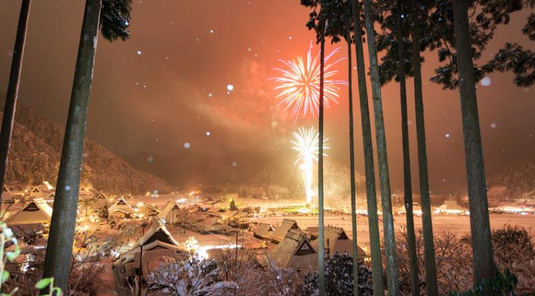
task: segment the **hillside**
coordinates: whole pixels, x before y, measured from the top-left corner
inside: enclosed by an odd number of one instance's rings
[[[535,197],[535,152],[532,152],[530,156],[525,159],[524,161],[513,164],[506,167],[498,173],[492,175],[488,178],[489,192],[489,197],[500,199],[506,198],[507,199],[522,199]]]
[[[17,184],[22,185],[37,184],[46,179],[55,185],[58,170],[64,130],[62,126],[50,122],[37,113],[27,107],[19,106],[16,116],[16,121],[9,156],[9,161],[6,176],[6,184],[11,185]],[[172,189],[165,181],[147,173],[135,169],[126,162],[94,141],[86,139],[84,150],[84,163],[82,173],[82,184],[90,184],[97,189],[112,193],[123,193],[142,194],[148,191],[157,190],[161,192],[168,192]]]

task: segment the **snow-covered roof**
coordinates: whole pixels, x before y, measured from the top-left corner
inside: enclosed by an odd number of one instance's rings
[[[49,223],[52,215],[52,208],[48,205],[44,199],[40,198],[36,198],[25,205],[22,209],[10,216],[5,219],[6,224],[11,225],[37,224],[44,223]]]
[[[290,219],[284,219],[279,227],[276,228],[274,232],[270,234],[269,239],[274,242],[277,243],[281,242],[285,237],[287,233],[291,230],[296,230],[301,231],[301,230],[297,224],[296,220]]]
[[[124,213],[131,214],[135,212],[133,208],[124,198],[125,197],[120,197],[115,203],[110,206],[108,210],[110,214],[114,212],[122,212]]]
[[[164,208],[158,215],[158,218],[168,220],[172,218],[168,216],[170,215],[169,214],[181,209],[178,203],[176,202],[168,202]]]
[[[445,210],[452,211],[464,211],[468,210],[459,205],[456,201],[452,200],[449,201],[445,201],[443,205],[441,205],[438,209],[442,211],[447,211]]]
[[[332,255],[336,252],[342,254],[346,252],[352,255],[353,253],[353,240],[348,237],[343,228],[331,226],[327,226],[324,230],[324,244],[325,248],[328,248],[329,254]],[[359,260],[367,256],[365,251],[357,245],[357,252]],[[318,249],[319,241],[315,239],[312,243],[312,246],[316,249]]]
[[[317,266],[318,257],[316,251],[307,238],[306,234],[299,231],[289,230],[285,235],[282,241],[268,254],[268,258],[280,267],[293,267],[291,268],[310,266],[314,267]]]
[[[271,224],[265,223],[261,223],[255,228],[254,232],[254,236],[260,239],[266,239],[270,236],[269,235],[273,233],[274,229],[274,228]]]

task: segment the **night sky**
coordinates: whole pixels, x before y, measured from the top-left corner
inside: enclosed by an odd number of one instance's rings
[[[279,106],[274,83],[268,79],[279,74],[273,68],[283,66],[279,59],[288,60],[305,55],[314,36],[305,26],[309,11],[296,0],[226,0],[135,0],[133,4],[130,40],[111,43],[99,38],[86,135],[138,167],[149,170],[176,185],[194,185],[202,182],[186,172],[218,161],[230,171],[256,168],[259,157],[270,154],[295,155],[290,147],[291,133],[299,126],[314,126],[318,121],[310,117],[295,124],[289,113]],[[53,122],[65,124],[85,0],[33,0],[23,70],[19,102],[34,109]],[[492,74],[489,87],[478,84],[478,95],[487,174],[491,175],[510,163],[522,161],[535,148],[535,90],[514,87],[512,75]],[[427,81],[436,66],[436,53],[428,53],[423,67],[429,166],[432,192],[441,193],[465,192],[464,165],[459,94],[454,91],[446,91]],[[392,183],[394,190],[402,190],[401,133],[398,88],[394,82],[383,88],[383,95]],[[0,5],[0,93],[6,92],[21,1],[9,0]],[[347,87],[341,86],[339,104],[326,111],[326,135],[330,142],[329,156],[341,162],[348,163],[347,116]],[[527,16],[526,12],[514,14],[510,26],[501,28],[483,58],[488,57],[507,41],[519,42],[529,47],[529,41],[519,32]],[[360,113],[355,109],[357,169],[363,175]],[[410,124],[411,144],[415,185],[417,180],[415,124]],[[336,79],[347,79],[347,65],[344,60],[336,66],[341,71]],[[411,78],[409,82],[409,119],[414,121]],[[341,46],[339,57],[346,55],[346,43],[327,47],[328,52]],[[287,169],[296,169],[290,161]],[[227,94],[229,84],[235,88]]]

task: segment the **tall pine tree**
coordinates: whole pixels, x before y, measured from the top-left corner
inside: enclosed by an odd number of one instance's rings
[[[62,152],[56,189],[56,193],[45,260],[43,278],[53,277],[55,285],[64,291],[68,291],[68,279],[70,270],[79,192],[85,134],[90,92],[92,82],[99,27],[105,39],[112,41],[118,39],[126,40],[129,36],[128,28],[130,18],[131,0],[86,0],[76,66]],[[47,287],[41,293],[46,293]]]

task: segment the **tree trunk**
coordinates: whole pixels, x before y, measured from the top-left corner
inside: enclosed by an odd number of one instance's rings
[[[381,198],[383,213],[383,225],[386,257],[388,290],[390,295],[399,295],[399,284],[397,264],[395,238],[391,199],[391,194],[388,165],[386,140],[380,82],[379,71],[375,38],[373,13],[371,0],[364,0],[365,14],[365,22],[368,39],[368,49],[369,53],[373,103],[374,111],[377,148],[379,174],[381,193]]]
[[[372,138],[370,116],[368,104],[368,98],[366,82],[366,75],[363,46],[360,16],[360,6],[357,0],[351,0],[355,39],[356,58],[358,82],[361,118],[366,182],[366,191],[370,242],[373,282],[373,295],[380,296],[384,295],[384,290],[380,241],[377,207],[375,180],[375,174],[373,152]]]
[[[408,124],[406,79],[405,66],[406,54],[404,40],[403,23],[404,9],[401,1],[397,1],[397,24],[398,65],[400,92],[401,119],[402,139],[403,161],[404,191],[404,201],[406,212],[407,250],[410,264],[411,294],[414,296],[420,295],[419,288],[418,264],[417,261],[414,224],[413,203],[412,181],[411,176],[410,148]]]
[[[347,35],[348,61],[348,98],[349,120],[349,136],[350,170],[351,204],[352,231],[353,235],[352,241],[353,247],[352,249],[353,253],[353,295],[358,296],[358,272],[359,268],[358,263],[358,250],[357,227],[356,204],[355,164],[354,149],[354,131],[353,104],[352,81],[352,66],[351,37],[351,33],[348,29]]]
[[[423,97],[420,49],[419,44],[420,40],[418,28],[419,24],[418,13],[419,9],[417,0],[411,0],[412,11],[411,18],[412,44],[412,57],[414,77],[414,89],[415,109],[419,173],[419,178],[421,201],[424,244],[425,268],[426,281],[427,291],[429,296],[438,296],[438,289],[436,271],[435,253],[433,236],[432,217],[430,198],[427,161],[426,141]]]
[[[87,0],[83,20],[76,67],[70,104],[63,145],[52,218],[45,261],[43,277],[54,277],[54,283],[64,291],[67,291],[76,218],[81,168],[82,167],[83,149],[90,91],[93,77],[93,71],[97,42],[101,5],[101,0]]]
[[[2,121],[2,126],[0,134],[0,214],[1,212],[3,202],[1,194],[3,192],[5,175],[8,161],[8,155],[15,117],[15,114],[19,91],[20,80],[27,30],[31,0],[22,0],[16,38],[14,47],[12,63]]]
[[[319,262],[318,266],[319,270],[319,296],[326,296],[325,273],[325,265],[324,228],[324,201],[323,166],[323,159],[324,123],[324,65],[325,47],[324,26],[323,22],[320,26],[321,31],[320,50],[320,82],[319,105],[319,138],[318,143],[319,147],[318,164],[318,226],[319,224],[318,233],[318,242],[319,244],[318,249]]]
[[[474,267],[474,277],[476,281],[493,278],[496,270],[493,259],[493,254],[486,188],[483,153],[479,123],[477,101],[470,34],[468,18],[468,8],[466,0],[453,0],[455,38],[457,53],[457,63],[459,71],[459,80],[463,127],[463,133],[468,189],[471,230]]]

